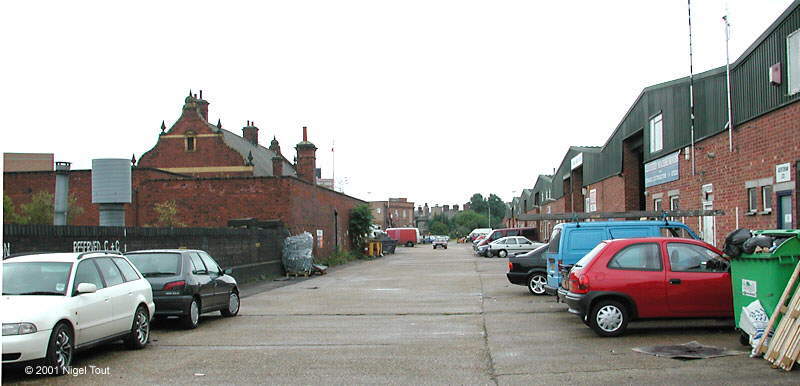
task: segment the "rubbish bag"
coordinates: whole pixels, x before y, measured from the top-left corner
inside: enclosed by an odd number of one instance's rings
[[[762,235],[758,235],[750,238],[742,244],[742,249],[744,253],[750,254],[754,253],[757,247],[767,248],[768,249],[772,247],[774,240],[772,237]]]
[[[742,251],[742,246],[748,239],[752,237],[752,232],[748,229],[740,228],[735,230],[728,235],[725,240],[725,245],[723,250],[727,256],[733,257],[737,257],[741,255]]]
[[[294,236],[287,237],[284,241],[284,246],[282,260],[283,265],[286,272],[308,272],[312,270],[313,258],[313,236],[307,232]]]

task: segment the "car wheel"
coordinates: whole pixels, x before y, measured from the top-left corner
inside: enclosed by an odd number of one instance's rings
[[[546,279],[543,273],[535,273],[528,277],[528,284],[527,286],[531,294],[539,296],[545,294],[545,289]]]
[[[498,255],[500,258],[504,258],[507,257],[508,253],[506,250],[502,250],[498,251]]]
[[[412,247],[413,245],[413,243],[409,241],[404,245],[407,247]]]
[[[193,299],[189,306],[187,315],[182,317],[181,322],[184,328],[189,329],[193,329],[197,327],[199,323],[200,309],[200,304],[197,299]]]
[[[55,326],[51,334],[48,345],[45,358],[45,364],[53,369],[53,375],[62,375],[69,372],[74,351],[74,335],[70,327],[66,323],[62,322]]]
[[[232,317],[237,315],[239,311],[240,307],[240,300],[238,292],[232,290],[229,294],[228,307],[221,310],[221,314],[226,317]]]
[[[626,306],[618,301],[612,300],[602,300],[595,304],[589,317],[590,326],[599,336],[606,337],[614,337],[622,335],[626,330],[629,319],[629,314]]]
[[[147,311],[144,306],[140,306],[136,309],[130,333],[124,340],[127,347],[131,349],[140,349],[145,347],[149,340],[150,324],[149,316]]]

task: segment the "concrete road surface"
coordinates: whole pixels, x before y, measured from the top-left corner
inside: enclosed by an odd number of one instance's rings
[[[703,344],[739,349],[737,333],[716,323],[675,322],[632,324],[628,335],[620,338],[600,338],[552,298],[530,296],[525,287],[510,285],[505,277],[507,259],[474,257],[468,246],[451,243],[447,251],[422,245],[412,248],[397,248],[397,253],[378,260],[354,263],[325,275],[246,297],[238,317],[223,318],[217,313],[203,317],[199,329],[188,331],[171,322],[154,325],[150,346],[138,351],[126,351],[121,344],[112,344],[77,355],[74,368],[107,373],[47,378],[26,376],[22,371],[5,369],[2,381],[59,384],[344,384],[381,383],[416,384],[677,384],[700,383],[727,384],[799,383],[800,375],[771,369],[766,361],[743,355],[692,361],[665,359],[632,352],[633,346],[679,344],[695,340]]]

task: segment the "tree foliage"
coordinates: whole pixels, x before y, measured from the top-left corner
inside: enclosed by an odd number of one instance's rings
[[[157,225],[161,227],[185,227],[186,225],[178,220],[178,210],[176,200],[169,200],[154,204],[154,210],[158,216]]]
[[[372,221],[373,221],[372,212],[367,204],[363,204],[357,206],[350,211],[350,218],[348,226],[348,230],[350,237],[352,246],[359,252],[363,250],[367,237],[371,229]]]
[[[11,198],[4,194],[3,203],[4,222],[22,224],[47,224],[52,225],[54,221],[54,196],[48,192],[44,191],[38,191],[32,195],[30,202],[20,205],[16,208]],[[84,209],[77,205],[77,199],[74,195],[70,195],[68,199],[67,208],[67,224],[73,224],[76,217],[83,213]]]
[[[483,197],[480,193],[474,193],[470,199],[470,208],[471,210],[488,218],[490,211],[491,213],[491,227],[495,228],[500,226],[502,224],[502,220],[506,213],[506,206],[500,197],[493,193],[489,195],[488,199]]]
[[[438,222],[433,222],[429,225],[429,229],[432,235],[449,235],[450,231],[449,226],[441,222],[436,221]]]

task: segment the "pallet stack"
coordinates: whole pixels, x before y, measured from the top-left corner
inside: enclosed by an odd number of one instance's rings
[[[794,291],[795,285],[800,274],[800,263],[795,269],[769,322],[761,340],[754,351],[756,356],[763,353],[765,359],[771,363],[773,368],[780,368],[789,372],[800,357],[800,291]],[[783,315],[765,351],[764,342],[772,330],[779,315]],[[791,296],[790,302],[786,306],[786,300]]]

